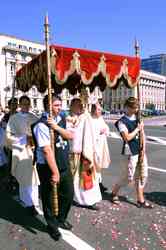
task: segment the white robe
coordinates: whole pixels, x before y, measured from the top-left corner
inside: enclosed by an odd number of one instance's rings
[[[91,118],[91,124],[94,141],[95,159],[96,162],[99,168],[98,170],[100,170],[103,168],[108,168],[111,161],[110,158],[109,150],[107,141],[107,137],[109,133],[109,128],[107,124],[105,122],[102,116],[101,116],[97,118]],[[103,131],[104,129],[104,133]]]
[[[39,180],[36,168],[36,166],[33,166],[33,153],[31,148],[27,143],[27,135],[31,136],[31,130],[30,126],[35,122],[36,122],[38,118],[33,114],[29,112],[29,113],[24,114],[20,112],[18,112],[10,117],[8,124],[7,123],[6,134],[7,143],[12,149],[12,173],[15,177],[17,180],[20,186],[20,197],[23,192],[22,191],[23,189],[26,197],[27,195],[27,198],[22,199],[26,204],[26,199],[27,201],[27,206],[33,205],[33,203],[38,203],[36,200],[33,202],[33,192],[30,193],[29,190],[30,189],[34,187],[34,192],[36,193],[37,186],[39,185]],[[32,200],[32,205],[30,201],[30,200]],[[29,194],[31,197],[28,198]]]
[[[94,142],[92,130],[90,126],[91,120],[90,114],[86,113],[78,117],[78,121],[74,129],[74,138],[72,143],[72,147],[71,151],[76,154],[81,153],[88,159],[91,161],[92,165],[94,165],[94,159],[93,161],[94,155]],[[74,200],[80,204],[81,205],[92,205],[102,200],[101,194],[99,186],[99,181],[97,173],[95,172],[93,176],[93,186],[92,188],[88,190],[84,190],[80,185],[80,183],[79,168],[78,168],[75,174],[74,179]]]

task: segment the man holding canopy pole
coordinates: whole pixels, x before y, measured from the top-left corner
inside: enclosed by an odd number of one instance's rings
[[[49,37],[49,28],[48,17],[46,14],[45,21],[45,36],[46,52],[47,72],[48,94],[43,101],[44,107],[46,112],[44,118],[42,117],[37,124],[33,126],[32,131],[34,139],[36,146],[36,153],[37,167],[40,180],[41,184],[41,195],[43,207],[44,215],[48,225],[47,227],[49,233],[55,240],[59,240],[61,235],[58,229],[58,227],[70,230],[72,226],[66,219],[72,203],[73,199],[73,183],[72,176],[70,172],[68,156],[68,151],[69,151],[67,139],[72,139],[72,133],[66,130],[66,121],[59,114],[61,110],[62,103],[60,98],[52,94],[51,73],[50,60]]]
[[[50,235],[57,241],[60,237],[60,233],[58,227],[68,230],[72,229],[72,225],[66,220],[73,200],[73,181],[69,165],[69,148],[68,139],[72,139],[73,135],[71,131],[66,130],[66,122],[65,118],[60,116],[61,107],[62,103],[59,96],[52,95],[52,112],[53,118],[49,117],[48,108],[48,96],[45,96],[43,102],[45,110],[46,111],[39,120],[33,127],[33,135],[36,146],[36,154],[37,168],[40,180],[41,186],[41,196],[44,214],[44,216],[48,225],[47,228]],[[58,213],[56,216],[52,210],[52,192],[54,185],[57,185],[58,207]],[[54,151],[51,145],[51,140],[49,130],[51,127],[54,131]]]

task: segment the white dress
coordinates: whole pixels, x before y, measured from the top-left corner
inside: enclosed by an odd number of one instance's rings
[[[33,153],[31,147],[27,145],[27,135],[31,135],[31,131],[30,126],[39,119],[32,113],[26,113],[18,112],[10,117],[6,130],[6,136],[8,144],[12,146],[12,173],[18,181],[19,185],[19,192],[20,198],[25,204],[25,206],[33,206],[31,205],[37,206],[39,205],[38,192],[39,179],[37,173],[36,166],[33,166]]]

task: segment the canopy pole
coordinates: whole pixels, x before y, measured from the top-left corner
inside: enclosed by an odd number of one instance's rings
[[[51,77],[51,73],[50,56],[49,39],[49,27],[48,14],[46,14],[45,19],[45,25],[44,23],[45,31],[45,39],[46,53],[46,57],[47,73],[48,91],[48,102],[49,116],[52,117],[52,92]],[[53,215],[57,216],[58,214],[58,201],[57,184],[55,183],[51,183],[52,185],[52,209]],[[51,145],[53,152],[55,152],[54,145],[54,133],[53,129],[50,129],[50,135]]]
[[[138,105],[139,103],[138,108],[138,119],[140,123],[141,120],[141,116],[140,101],[140,86],[139,81],[138,79],[137,89],[137,93]],[[135,56],[139,58],[140,56],[140,50],[139,45],[137,40],[135,38],[135,47],[134,45],[135,49]]]
[[[45,20],[45,25],[44,23],[45,29],[45,40],[46,52],[46,56],[47,72],[47,77],[48,87],[48,91],[49,107],[49,114],[51,118],[52,116],[52,91],[51,78],[51,74],[50,57],[49,40],[49,30],[48,15],[46,15]]]
[[[139,131],[139,152],[138,161],[137,165],[138,165],[139,174],[142,186],[144,183],[144,178],[145,180],[144,171],[144,165],[143,158],[144,160],[143,149],[143,142],[144,144],[143,139],[144,135],[143,135],[142,131]],[[140,92],[140,78],[139,78],[137,86],[137,91],[138,107],[138,111],[137,116],[138,122],[139,124],[142,120],[141,113]],[[140,50],[139,45],[137,40],[135,38],[135,55],[136,57],[140,57]]]
[[[18,54],[16,54],[15,68],[15,72],[13,77],[12,90],[11,105],[11,112],[10,110],[11,114],[14,114],[15,110],[14,109],[14,102],[16,87],[16,73],[18,69]]]

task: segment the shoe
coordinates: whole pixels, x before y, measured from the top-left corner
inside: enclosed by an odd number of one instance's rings
[[[47,230],[48,232],[51,237],[52,238],[56,241],[57,241],[61,238],[61,234],[58,229],[59,228],[55,229],[54,227],[54,229],[49,226],[47,226]]]
[[[153,204],[151,204],[146,201],[143,202],[137,201],[137,207],[140,208],[153,209],[154,208]]]
[[[66,221],[65,222],[68,226],[69,228],[70,226],[70,231],[73,227],[73,226],[70,222]]]
[[[112,199],[112,203],[118,205],[120,204],[120,201],[118,196],[112,193],[111,192]]]
[[[99,209],[99,207],[98,207],[96,204],[87,206],[85,207],[91,210],[98,211]]]
[[[73,226],[67,221],[63,222],[59,222],[58,225],[60,228],[67,230],[71,230]]]
[[[27,211],[28,215],[33,216],[37,216],[39,214],[35,207],[36,206],[29,206],[25,208]]]
[[[103,193],[107,191],[109,189],[106,187],[101,183],[99,183],[99,185],[101,193]]]

